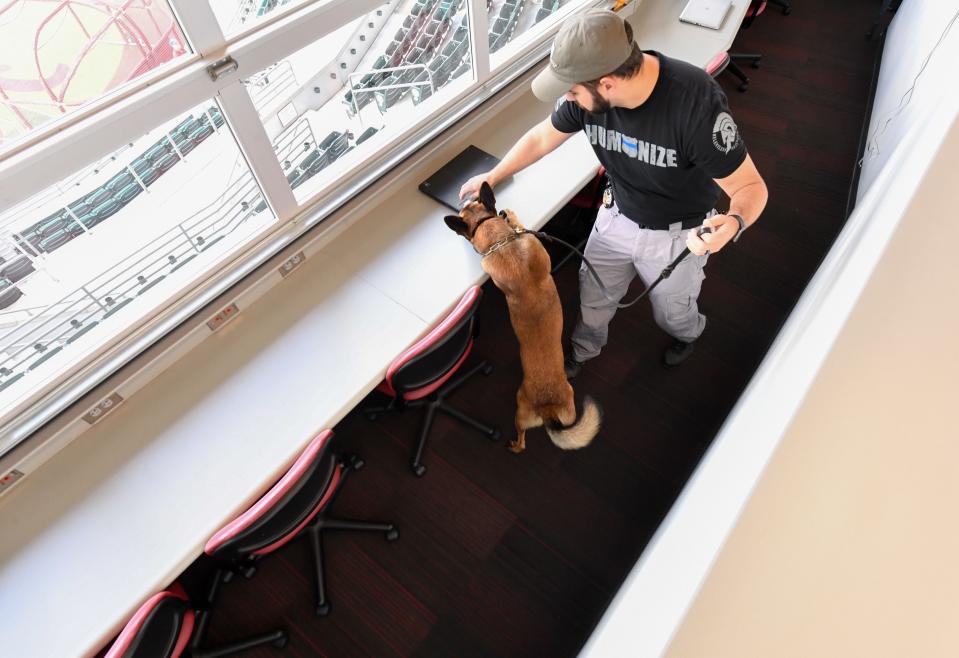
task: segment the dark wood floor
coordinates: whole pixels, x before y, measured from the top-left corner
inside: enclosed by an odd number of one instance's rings
[[[335,429],[342,440],[366,459],[368,466],[350,479],[334,506],[338,516],[394,520],[401,527],[401,540],[388,545],[380,535],[330,534],[325,538],[331,616],[318,620],[313,613],[310,565],[305,543],[297,542],[265,560],[255,578],[226,585],[212,625],[211,640],[226,639],[282,624],[290,630],[289,656],[456,656],[562,657],[576,655],[721,425],[841,227],[863,119],[876,46],[863,38],[879,6],[877,0],[797,0],[789,18],[770,10],[736,41],[736,52],[761,52],[765,57],[746,94],[738,93],[731,77],[721,76],[736,120],[769,187],[771,200],[760,224],[709,263],[700,305],[709,322],[691,360],[672,372],[660,367],[660,354],[670,340],[654,326],[647,306],[634,307],[614,318],[609,347],[576,381],[576,392],[597,397],[606,411],[604,430],[590,448],[566,454],[551,445],[541,431],[528,436],[528,451],[519,457],[442,417],[437,421],[425,459],[430,471],[422,481],[411,476],[407,463],[420,418],[414,413],[369,421],[354,412]],[[521,369],[502,294],[487,285],[478,353],[498,366],[490,379],[476,378],[454,397],[459,406],[509,431]],[[577,305],[576,267],[570,264],[557,275],[568,329]],[[205,565],[200,561],[185,577],[195,581]],[[277,655],[270,648],[249,655]]]

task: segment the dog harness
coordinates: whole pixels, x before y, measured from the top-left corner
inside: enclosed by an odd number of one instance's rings
[[[530,231],[526,229],[519,229],[513,228],[511,233],[505,238],[494,243],[488,247],[486,251],[481,252],[474,247],[475,250],[480,254],[482,258],[485,258],[523,235],[528,234],[536,235],[538,237],[548,237],[545,233]],[[498,214],[494,214],[480,219],[474,228],[470,238],[471,242],[480,225],[486,221],[493,218],[500,217],[506,220],[506,212],[501,210]]]

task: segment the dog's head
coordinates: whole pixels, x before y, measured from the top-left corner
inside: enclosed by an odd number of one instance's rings
[[[448,227],[471,242],[479,225],[498,214],[495,205],[495,196],[489,183],[483,182],[477,199],[469,201],[461,210],[459,215],[449,215],[444,218]]]

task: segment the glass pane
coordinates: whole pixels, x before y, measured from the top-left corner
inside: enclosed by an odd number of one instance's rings
[[[303,2],[305,0],[209,0],[219,24],[227,37],[237,34],[263,21],[265,17],[287,9]]]
[[[62,0],[55,2],[40,0],[16,0],[0,3],[0,42],[3,56],[0,60],[0,150],[37,128],[105,95],[113,89],[189,52],[190,48],[167,2],[160,0]]]
[[[176,298],[201,275],[210,271],[230,252],[275,220],[215,102],[209,100],[0,215],[0,416],[14,402],[108,340]]]
[[[467,8],[464,0],[394,0],[244,81],[274,146],[297,200],[302,202],[321,189],[344,168],[362,161],[392,136],[404,133],[427,116],[432,109],[473,81]]]
[[[489,29],[489,41],[491,68],[494,69],[515,51],[538,34],[547,26],[556,22],[560,8],[566,5],[575,4],[577,0],[486,0],[489,11],[488,21]]]

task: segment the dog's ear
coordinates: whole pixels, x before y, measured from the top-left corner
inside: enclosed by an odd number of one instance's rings
[[[494,213],[496,212],[495,205],[495,197],[491,186],[485,181],[484,181],[481,186],[479,193],[479,200],[482,204],[489,212]]]
[[[447,215],[444,219],[445,222],[450,229],[468,239],[468,224],[458,215]]]

